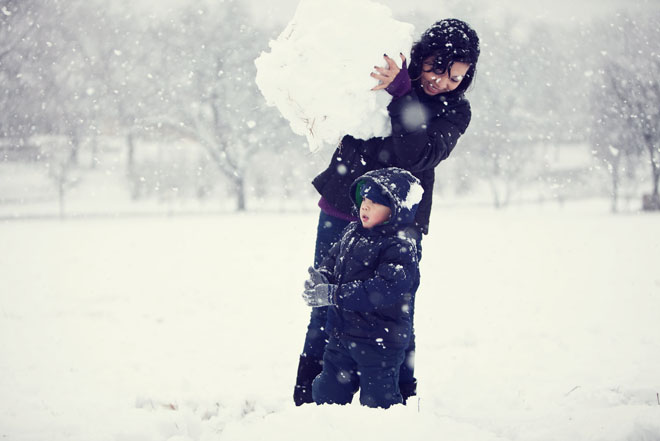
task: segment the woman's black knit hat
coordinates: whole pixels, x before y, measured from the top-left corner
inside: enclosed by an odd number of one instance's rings
[[[451,94],[461,94],[469,87],[476,73],[476,66],[480,52],[479,38],[476,32],[466,22],[456,19],[445,19],[437,22],[423,33],[420,40],[414,44],[411,50],[411,57],[409,71],[411,78],[415,80],[421,77],[424,59],[434,56],[433,70],[442,73],[450,70],[454,62],[464,62],[471,65],[460,85]]]

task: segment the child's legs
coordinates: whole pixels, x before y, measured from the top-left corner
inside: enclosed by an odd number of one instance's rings
[[[331,338],[326,346],[323,358],[323,370],[319,376],[313,381],[312,388],[312,393],[314,400],[317,404],[331,403],[338,404],[347,404],[351,402],[354,395],[358,388],[359,380],[357,374],[357,367],[355,362],[351,357],[348,351],[339,340],[335,338]]]
[[[357,369],[359,373],[360,401],[364,406],[388,408],[392,405],[402,403],[403,399],[399,389],[399,371],[405,357],[405,348],[392,349],[374,344],[369,344],[349,342],[350,354],[357,363]]]

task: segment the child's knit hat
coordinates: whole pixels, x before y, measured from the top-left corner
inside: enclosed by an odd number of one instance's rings
[[[363,182],[359,189],[359,194],[362,199],[367,198],[376,203],[382,205],[392,208],[392,203],[390,199],[380,186],[375,185],[371,182]]]
[[[364,196],[375,202],[389,207],[391,211],[390,223],[399,226],[414,223],[416,212],[424,191],[419,180],[407,170],[391,167],[369,171],[355,180],[351,185],[349,195],[353,202],[357,215]]]

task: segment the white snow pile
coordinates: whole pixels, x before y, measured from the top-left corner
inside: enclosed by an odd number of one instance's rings
[[[414,25],[395,20],[389,7],[367,0],[301,0],[292,19],[277,39],[269,43],[271,51],[262,53],[255,61],[257,68],[256,82],[269,105],[275,106],[289,122],[294,132],[307,137],[310,149],[317,150],[325,144],[336,145],[343,136],[349,134],[357,138],[366,139],[376,136],[384,137],[392,133],[386,108],[392,98],[385,90],[371,91],[379,82],[370,76],[374,66],[387,66],[383,54],[387,54],[400,65],[400,51],[408,58],[413,39]]]

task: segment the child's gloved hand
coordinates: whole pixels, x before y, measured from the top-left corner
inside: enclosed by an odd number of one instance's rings
[[[304,290],[303,297],[308,306],[315,307],[322,307],[336,304],[336,297],[337,285],[331,284],[323,283]]]
[[[314,287],[319,284],[325,284],[329,283],[327,278],[321,272],[314,268],[311,265],[308,269],[309,275],[310,273],[310,278],[305,281],[304,286],[306,290]]]

